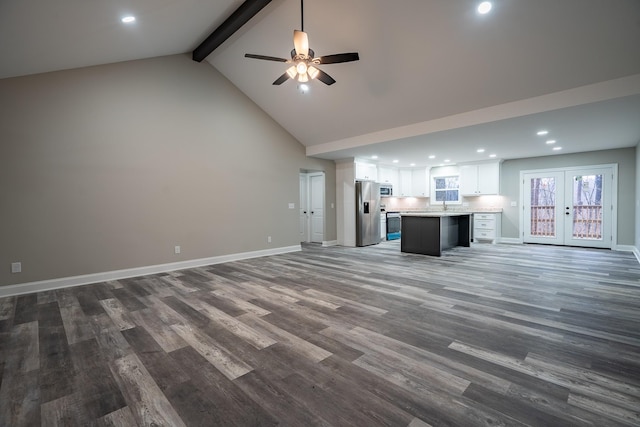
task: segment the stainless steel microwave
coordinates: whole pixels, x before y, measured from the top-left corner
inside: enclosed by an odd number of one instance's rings
[[[380,185],[380,195],[383,196],[391,196],[393,195],[393,191],[392,184],[388,184],[382,183]]]

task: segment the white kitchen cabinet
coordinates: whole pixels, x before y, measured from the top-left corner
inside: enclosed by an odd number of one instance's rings
[[[399,171],[399,187],[397,193],[394,189],[394,194],[406,197],[429,197],[429,187],[428,182],[429,180],[428,169],[424,168],[401,168]]]
[[[377,165],[369,163],[355,161],[356,168],[355,173],[355,180],[370,180],[377,181],[378,177],[377,172]]]
[[[397,194],[394,190],[394,195],[402,196],[407,197],[412,196],[412,173],[411,169],[399,169],[399,186]]]
[[[396,192],[399,184],[399,178],[398,169],[396,168],[382,166],[378,166],[378,182],[387,184],[391,184],[394,188],[394,193]]]
[[[429,197],[429,174],[428,169],[424,168],[414,168],[412,171],[412,193],[411,191],[413,197]]]
[[[474,241],[490,241],[494,244],[499,236],[499,231],[501,228],[501,214],[495,213],[475,213],[473,216],[473,235]]]
[[[461,195],[466,196],[495,195],[499,194],[500,166],[498,162],[483,163],[466,165],[460,165],[460,191]]]

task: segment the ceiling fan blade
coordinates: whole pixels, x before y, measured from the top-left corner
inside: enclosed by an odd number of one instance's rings
[[[329,75],[323,71],[319,69],[316,70],[319,72],[316,78],[321,81],[327,85],[331,85],[335,83],[336,81]]]
[[[289,61],[287,59],[269,56],[260,55],[252,54],[245,54],[246,59],[247,58],[251,58],[256,59],[274,61],[281,62],[285,62]]]
[[[330,64],[347,62],[358,61],[359,59],[359,55],[356,51],[352,53],[345,53],[329,55],[320,57],[320,64]]]
[[[273,82],[273,85],[280,85],[286,81],[290,78],[287,72],[286,72]]]
[[[294,44],[295,50],[298,55],[307,56],[309,52],[309,48],[308,37],[307,33],[298,30],[294,30]]]

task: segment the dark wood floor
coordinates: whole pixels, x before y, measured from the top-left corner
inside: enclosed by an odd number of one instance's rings
[[[0,299],[0,426],[75,425],[248,426],[277,425],[300,426],[481,426],[593,426],[640,425],[640,268],[633,255],[609,251],[537,246],[480,245],[453,249],[440,258],[400,253],[398,241],[367,248],[325,248],[309,245],[302,252],[9,298]]]

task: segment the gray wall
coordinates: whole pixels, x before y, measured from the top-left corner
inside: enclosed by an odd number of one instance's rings
[[[638,251],[640,251],[640,141],[636,148],[636,180],[635,209],[635,246]]]
[[[335,202],[335,163],[306,157],[304,147],[206,62],[194,63],[187,54],[0,80],[0,285],[19,283],[116,270],[295,245],[299,243],[298,214],[300,169],[326,171],[326,214],[325,240],[336,240],[335,210],[328,207]],[[23,274],[10,274],[10,262],[22,261]],[[183,247],[180,255],[173,254],[175,244]],[[294,202],[297,209],[288,209],[288,202]]]
[[[532,158],[503,161],[501,169],[501,194],[505,197],[502,221],[502,237],[509,238],[518,238],[520,199],[520,171],[529,170],[618,163],[618,199],[617,236],[619,245],[635,245],[636,228],[635,219],[636,214],[635,201],[637,192],[636,185],[636,147],[630,148]],[[518,201],[518,207],[510,207],[510,201]]]

